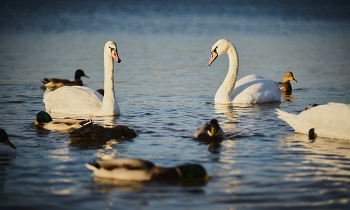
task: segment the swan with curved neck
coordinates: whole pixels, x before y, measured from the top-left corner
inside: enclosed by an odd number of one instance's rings
[[[45,107],[47,111],[52,112],[86,115],[101,116],[120,115],[120,109],[115,97],[114,86],[114,65],[113,58],[116,62],[120,63],[121,61],[118,55],[116,43],[112,41],[108,41],[105,45],[104,50],[104,69],[105,73],[104,84],[104,97],[99,93],[93,89],[81,86],[67,86],[59,88],[55,91],[51,91],[47,89],[44,96]]]
[[[229,58],[229,67],[228,72],[223,82],[217,91],[214,99],[215,103],[222,104],[229,104],[233,103],[250,104],[263,103],[276,101],[280,101],[281,97],[281,91],[278,84],[272,80],[253,74],[254,75],[249,75],[236,82],[237,78],[239,66],[239,61],[237,51],[235,47],[228,41],[224,39],[221,39],[213,45],[211,52],[211,58],[209,62],[209,67],[216,58],[225,53],[227,53]]]

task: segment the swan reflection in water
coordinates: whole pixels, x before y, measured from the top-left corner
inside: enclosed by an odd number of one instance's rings
[[[308,178],[306,174],[307,173],[313,174],[313,179],[324,179],[338,181],[343,181],[350,182],[350,176],[349,166],[350,160],[350,142],[347,140],[332,139],[319,137],[315,140],[310,140],[307,135],[295,133],[282,133],[280,136],[279,149],[285,156],[296,161],[295,164],[295,170],[289,170],[294,171],[286,175],[286,180],[293,180],[300,179],[300,177]],[[298,162],[308,162],[313,164],[308,167],[297,167],[299,166]],[[321,171],[319,167],[323,169]],[[315,174],[319,175],[314,176]]]

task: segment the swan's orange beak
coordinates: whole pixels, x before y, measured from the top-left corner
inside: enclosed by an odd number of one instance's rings
[[[118,56],[118,54],[116,50],[113,50],[111,54],[112,54],[112,56],[116,62],[120,63],[121,61],[121,60]]]
[[[212,51],[211,54],[211,56],[208,66],[210,66],[214,60],[218,57],[218,54],[216,52]]]

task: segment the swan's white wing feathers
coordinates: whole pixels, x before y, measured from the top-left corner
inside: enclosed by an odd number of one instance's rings
[[[45,107],[47,111],[52,112],[66,113],[75,114],[83,114],[92,115],[100,110],[102,105],[103,97],[97,92],[89,88],[81,86],[65,86],[54,90],[56,91],[45,92],[44,97]]]
[[[260,75],[252,74],[254,75],[249,75],[237,81],[233,92],[231,96],[232,103],[245,103],[250,104],[263,103],[275,101],[280,101],[281,97],[281,90],[275,81],[259,76]]]

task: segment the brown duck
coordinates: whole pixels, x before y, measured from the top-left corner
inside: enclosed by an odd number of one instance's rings
[[[41,80],[46,88],[56,88],[64,86],[72,86],[76,85],[79,86],[83,86],[83,81],[82,83],[81,77],[85,77],[90,78],[86,75],[85,75],[84,71],[80,69],[77,69],[75,73],[75,80],[73,81],[71,81],[67,79],[49,78],[47,78],[41,79]]]
[[[280,85],[278,86],[281,88],[283,87],[284,89],[282,90],[283,92],[291,94],[292,90],[292,85],[291,87],[290,80],[291,80],[295,82],[297,82],[294,77],[292,72],[288,71],[287,71],[284,76],[284,82],[279,82]]]
[[[71,137],[72,140],[95,141],[107,141],[111,139],[126,140],[132,139],[133,138],[137,136],[137,135],[134,130],[122,125],[113,125],[97,124],[93,124],[93,122],[89,122],[80,128],[70,133]]]

